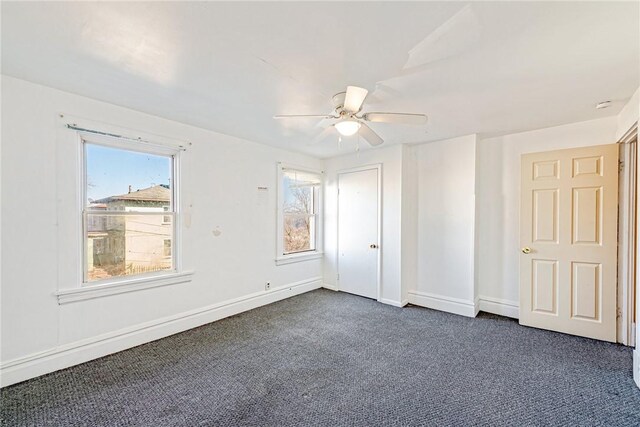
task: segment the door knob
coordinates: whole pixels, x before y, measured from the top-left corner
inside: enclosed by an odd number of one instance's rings
[[[527,254],[531,253],[531,248],[529,247],[523,247],[522,249],[522,253]]]
[[[378,248],[378,245],[374,244],[371,244],[370,247],[371,249],[375,249]]]

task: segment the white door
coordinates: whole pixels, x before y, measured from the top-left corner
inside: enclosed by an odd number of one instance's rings
[[[375,168],[342,173],[338,174],[338,290],[375,299],[378,298],[379,226],[379,202],[378,197],[379,169]]]
[[[522,155],[522,169],[520,243],[520,324],[614,342],[616,337],[617,226],[618,180],[618,146],[608,145]]]

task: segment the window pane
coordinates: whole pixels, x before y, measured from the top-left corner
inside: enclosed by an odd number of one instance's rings
[[[315,240],[313,234],[315,227],[315,216],[297,215],[290,215],[284,214],[284,254],[306,251],[315,250]]]
[[[163,214],[131,214],[113,215],[87,214],[86,223],[87,254],[86,258],[87,266],[87,282],[111,278],[173,269],[173,260],[171,254],[173,235],[172,221],[165,223]],[[159,212],[164,212],[160,207]]]
[[[302,214],[313,214],[314,212],[313,200],[314,194],[314,187],[308,183],[297,181],[286,175],[283,177],[284,191],[284,201],[283,210],[285,214],[291,213]]]
[[[284,176],[301,183],[305,183],[311,185],[317,185],[321,184],[321,176],[317,173],[310,172],[297,170],[293,169],[288,169],[284,168],[283,171]]]
[[[86,143],[86,183],[87,207],[92,210],[146,211],[150,208],[165,208],[172,211],[171,196],[172,157],[149,154]]]
[[[281,207],[283,214],[283,254],[289,254],[299,252],[316,250],[316,241],[315,230],[316,226],[317,200],[318,188],[321,184],[321,174],[291,169],[282,169],[282,189],[283,199]]]

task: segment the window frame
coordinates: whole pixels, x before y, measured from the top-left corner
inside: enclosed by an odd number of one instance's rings
[[[115,285],[123,285],[156,279],[164,279],[181,274],[181,242],[180,229],[177,225],[180,217],[179,181],[180,155],[182,150],[167,146],[154,144],[89,132],[79,131],[79,158],[81,166],[80,170],[79,209],[81,222],[80,229],[80,246],[81,256],[80,289],[87,289]],[[98,145],[105,147],[171,158],[171,205],[172,211],[152,213],[119,211],[92,211],[87,208],[87,144]],[[171,215],[173,220],[171,225],[173,242],[171,253],[172,268],[166,270],[88,281],[88,263],[87,220],[90,214],[107,215],[157,215],[162,217]]]
[[[60,306],[72,303],[82,303],[86,301],[168,286],[187,285],[192,282],[195,272],[184,257],[182,241],[185,230],[181,220],[184,208],[181,196],[182,161],[188,160],[188,150],[193,144],[185,139],[159,135],[154,127],[143,130],[110,124],[64,113],[58,112],[56,122],[56,144],[54,161],[56,166],[56,197],[58,201],[56,208],[56,234],[59,244],[57,255],[57,285],[53,294]],[[174,249],[179,256],[175,266],[179,272],[156,277],[136,277],[121,281],[109,282],[98,285],[82,286],[83,257],[82,212],[85,201],[82,194],[83,182],[83,150],[82,137],[92,141],[102,140],[113,146],[129,149],[133,144],[142,148],[147,147],[154,152],[158,148],[177,154],[174,172],[174,197],[176,213],[176,230],[174,238]]]
[[[276,265],[282,265],[321,258],[323,255],[323,241],[322,236],[323,214],[323,192],[324,180],[323,171],[279,162],[277,166],[277,222],[276,245],[276,255],[275,259]],[[284,178],[286,170],[294,170],[306,173],[314,174],[318,176],[320,183],[314,190],[313,206],[315,213],[313,214],[315,219],[313,229],[311,233],[315,241],[315,249],[289,253],[285,253],[284,248]]]

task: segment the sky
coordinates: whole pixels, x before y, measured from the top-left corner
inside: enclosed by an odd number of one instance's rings
[[[86,144],[87,180],[87,198],[95,200],[111,196],[128,193],[128,186],[131,185],[133,191],[161,184],[169,185],[171,176],[171,158],[167,157],[112,148],[91,144]]]

